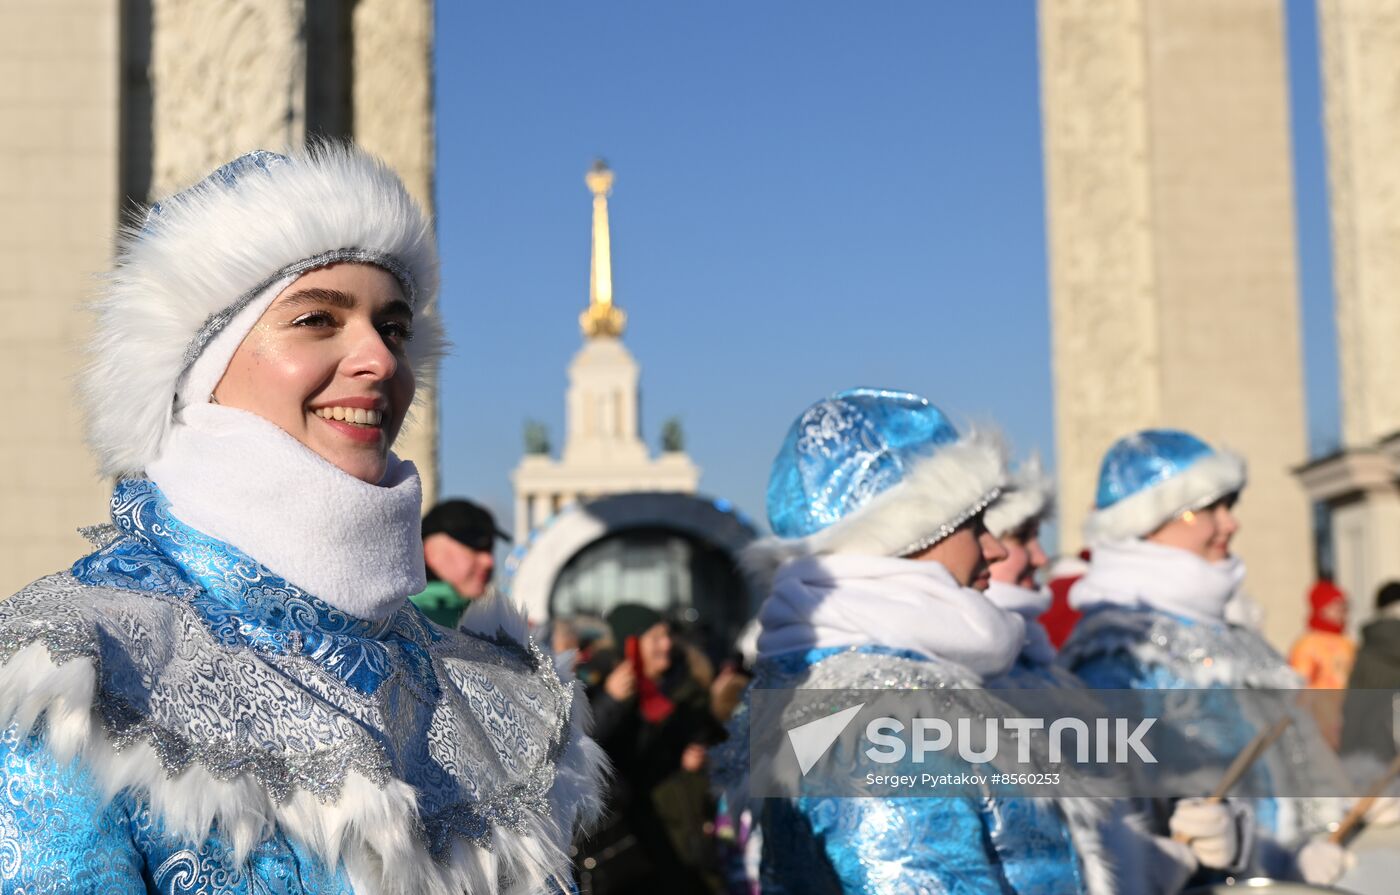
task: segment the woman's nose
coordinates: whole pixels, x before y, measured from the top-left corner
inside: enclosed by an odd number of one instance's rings
[[[348,359],[351,369],[351,376],[368,376],[377,381],[392,378],[398,368],[399,360],[393,351],[385,342],[383,336],[371,325],[364,331],[357,331],[354,336],[353,348]]]
[[[1009,554],[1005,546],[999,538],[989,532],[984,532],[980,540],[980,544],[984,560],[989,564],[1001,561],[1007,558]]]

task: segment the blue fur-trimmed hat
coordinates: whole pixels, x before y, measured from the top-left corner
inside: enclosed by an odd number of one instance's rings
[[[384,162],[351,145],[328,143],[284,155],[258,150],[227,163],[196,184],[152,205],[141,225],[123,232],[114,268],[92,306],[96,320],[79,386],[89,440],[104,475],[138,474],[156,456],[177,417],[179,392],[189,392],[180,403],[205,399],[243,336],[277,292],[301,273],[338,263],[369,263],[393,274],[414,312],[414,337],[406,349],[419,381],[445,344],[435,306],[438,290],[438,261],[431,221]],[[198,383],[187,382],[196,368],[204,375]]]
[[[773,463],[767,493],[768,518],[774,534],[746,550],[745,564],[760,575],[797,556],[834,553],[905,557],[942,540],[996,499],[1005,480],[1005,455],[999,440],[976,432],[961,434],[938,408],[914,393],[859,387],[841,392],[810,406],[793,422]]]
[[[1090,546],[1146,536],[1180,514],[1204,507],[1244,487],[1247,479],[1245,461],[1233,453],[1216,449],[1188,432],[1168,429],[1149,429],[1121,438],[1106,453],[1100,469],[1094,510],[1085,522],[1084,535]]]

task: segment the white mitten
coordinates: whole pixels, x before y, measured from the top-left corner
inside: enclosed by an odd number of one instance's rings
[[[1168,825],[1174,837],[1186,840],[1196,860],[1203,866],[1219,869],[1228,869],[1234,866],[1239,850],[1239,834],[1233,813],[1227,803],[1198,799],[1187,799],[1177,802]]]
[[[1353,859],[1346,849],[1329,841],[1324,835],[1310,840],[1297,854],[1297,865],[1305,881],[1313,885],[1329,885],[1339,879],[1347,869]]]

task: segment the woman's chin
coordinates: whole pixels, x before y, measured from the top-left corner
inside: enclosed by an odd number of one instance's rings
[[[378,484],[384,477],[387,467],[387,459],[381,456],[373,457],[363,457],[329,456],[322,454],[323,458],[350,476],[370,484]]]

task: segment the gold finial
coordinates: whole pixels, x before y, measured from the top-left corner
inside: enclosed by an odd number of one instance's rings
[[[588,309],[580,315],[580,324],[586,337],[591,338],[602,336],[617,337],[622,335],[627,315],[613,304],[609,225],[607,206],[607,198],[613,183],[613,173],[602,159],[596,159],[584,180],[593,194],[593,220],[590,280],[590,300]]]

